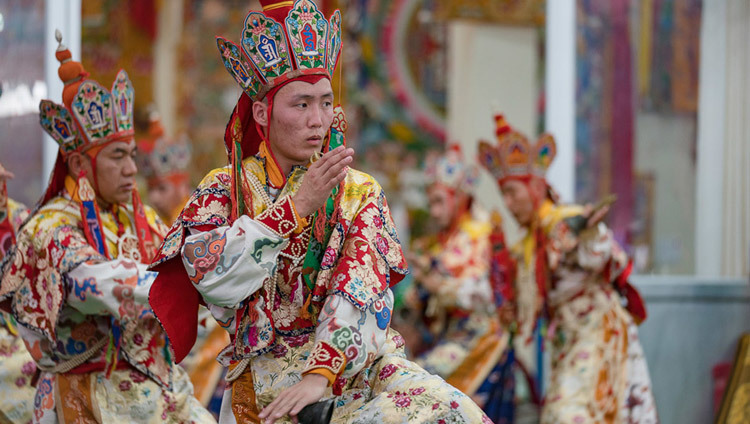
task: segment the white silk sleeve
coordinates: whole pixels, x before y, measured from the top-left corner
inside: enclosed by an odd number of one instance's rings
[[[192,234],[188,236],[182,249],[182,260],[189,278],[206,302],[221,307],[235,309],[240,307],[243,301],[262,287],[265,280],[272,277],[276,270],[276,262],[278,257],[288,240],[257,221],[243,215],[230,226],[222,226],[209,231],[202,232],[191,230]]]

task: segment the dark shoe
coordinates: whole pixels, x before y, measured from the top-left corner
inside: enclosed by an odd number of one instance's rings
[[[300,424],[329,424],[333,413],[334,402],[333,399],[328,399],[305,406],[297,415],[298,420]]]

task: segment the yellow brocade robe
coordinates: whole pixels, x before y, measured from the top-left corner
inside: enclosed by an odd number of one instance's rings
[[[473,395],[500,359],[508,345],[509,333],[501,328],[496,311],[489,279],[491,247],[489,239],[491,228],[489,221],[473,216],[482,215],[482,211],[468,211],[459,218],[456,228],[442,241],[430,240],[424,254],[432,265],[431,274],[440,278],[440,289],[429,296],[426,302],[426,313],[440,326],[437,330],[438,343],[418,358],[417,363],[429,371],[439,375],[468,395]]]
[[[0,311],[0,422],[21,423],[31,422],[35,389],[31,384],[36,370],[36,366],[17,331],[16,324],[11,315]],[[17,232],[22,222],[28,217],[29,211],[25,206],[11,199],[7,199],[6,208],[13,231]],[[4,253],[0,247],[0,260],[2,260]]]
[[[657,423],[658,419],[647,368],[634,320],[621,304],[619,295],[605,275],[615,278],[626,267],[628,260],[604,224],[576,232],[573,218],[582,214],[583,208],[578,206],[556,205],[546,200],[538,211],[538,222],[547,238],[546,253],[550,284],[546,299],[540,298],[534,272],[536,257],[535,226],[515,248],[521,264],[517,285],[519,308],[519,326],[522,339],[528,339],[535,317],[545,301],[551,318],[548,328],[549,351],[552,363],[541,419],[541,423]]]
[[[17,235],[17,247],[7,267],[0,286],[0,300],[9,301],[20,333],[32,357],[42,372],[36,387],[34,422],[140,422],[216,422],[192,395],[192,388],[185,372],[172,363],[164,335],[148,306],[148,290],[156,274],[146,271],[146,265],[132,259],[139,257],[132,207],[123,205],[101,213],[102,230],[112,259],[105,258],[88,243],[83,231],[79,204],[72,195],[73,180],[66,183],[66,190],[39,208]],[[164,229],[153,210],[146,207],[146,214],[157,244]],[[115,362],[108,354],[116,352],[111,338],[115,322],[121,331],[119,353]],[[110,366],[114,368],[107,378],[104,370]]]
[[[298,382],[305,373],[318,373],[328,377],[330,384],[324,398],[334,397],[336,401],[332,422],[361,423],[437,422],[442,418],[459,423],[489,423],[481,411],[470,399],[437,377],[430,375],[403,356],[401,337],[389,327],[394,298],[388,286],[393,273],[406,273],[405,263],[382,190],[369,175],[350,169],[343,183],[334,216],[338,219],[323,253],[320,268],[313,276],[314,287],[308,287],[303,278],[303,261],[309,247],[313,223],[297,215],[291,197],[299,187],[306,172],[305,167],[294,167],[282,188],[275,189],[269,185],[264,157],[255,156],[243,160],[244,178],[249,183],[245,194],[246,214],[230,223],[230,174],[226,168],[214,170],[205,177],[167,237],[155,264],[174,258],[180,258],[191,283],[207,304],[214,317],[232,335],[232,341],[218,358],[229,370],[227,379],[232,381],[225,393],[220,422],[255,422],[255,416],[283,390]],[[292,422],[287,416],[278,422]]]

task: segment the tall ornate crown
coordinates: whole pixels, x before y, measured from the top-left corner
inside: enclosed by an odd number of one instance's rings
[[[338,61],[341,49],[341,14],[337,9],[327,21],[312,0],[296,0],[286,16],[283,15],[292,1],[268,0],[261,0],[265,11],[269,16],[260,12],[250,12],[246,17],[241,37],[241,47],[221,37],[217,37],[217,44],[225,67],[251,99],[260,100],[274,87],[290,79],[303,75],[319,74],[331,77]]]
[[[190,146],[185,137],[174,139],[167,138],[158,113],[152,112],[149,118],[150,122],[147,136],[138,141],[138,171],[148,179],[186,174],[189,165],[191,156]]]
[[[470,193],[476,183],[478,176],[478,171],[475,166],[471,166],[464,161],[463,155],[459,144],[453,144],[447,149],[445,153],[439,156],[428,158],[426,162],[425,171],[426,182],[428,185],[438,183],[466,193]]]
[[[55,55],[61,64],[58,73],[65,86],[63,93],[63,106],[46,99],[40,102],[40,124],[58,144],[64,157],[73,152],[80,152],[96,145],[133,136],[133,111],[134,89],[125,70],[119,70],[110,93],[96,81],[87,79],[88,74],[79,62],[72,61],[70,52],[62,43],[62,35],[56,30],[56,38],[59,44]]]
[[[505,120],[503,114],[496,114],[494,118],[496,126],[496,133],[497,143],[493,145],[484,140],[479,142],[478,157],[480,164],[484,167],[499,181],[512,177],[524,177],[532,175],[543,177],[556,154],[556,145],[553,135],[546,133],[541,135],[535,144],[531,143],[526,136],[510,127]]]

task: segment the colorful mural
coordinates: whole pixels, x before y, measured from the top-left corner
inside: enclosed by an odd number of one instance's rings
[[[654,150],[648,164],[638,162],[638,149],[653,149],[658,140],[676,133],[674,125],[678,125],[681,133],[694,133],[697,105],[701,9],[701,0],[678,1],[672,0],[614,0],[610,2],[579,0],[577,4],[576,99],[576,201],[581,202],[595,202],[611,192],[619,197],[610,214],[609,222],[617,240],[632,253],[644,258],[638,272],[651,271],[655,265],[665,270],[679,261],[684,267],[690,258],[676,258],[668,254],[670,263],[658,264],[659,250],[690,250],[675,247],[690,244],[678,234],[652,234],[660,216],[671,213],[680,221],[691,223],[691,217],[673,207],[658,171],[670,167],[670,157],[654,157],[661,154]],[[681,141],[672,157],[688,157],[687,174],[694,171],[694,151],[696,139],[694,135]],[[693,180],[669,182],[680,185],[681,191],[693,192]],[[683,234],[692,232],[692,226],[676,231]],[[654,244],[657,238],[661,239],[662,248]]]

